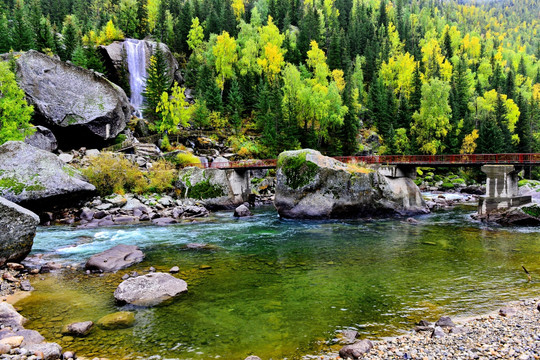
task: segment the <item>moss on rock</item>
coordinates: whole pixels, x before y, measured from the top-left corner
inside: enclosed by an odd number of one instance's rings
[[[315,177],[317,173],[318,167],[317,165],[311,162],[306,159],[307,154],[306,152],[302,152],[294,156],[279,157],[278,162],[278,166],[282,171],[286,178],[286,185],[293,189],[298,189],[303,187],[310,183]]]

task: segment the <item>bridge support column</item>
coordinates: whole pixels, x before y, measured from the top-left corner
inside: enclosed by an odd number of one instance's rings
[[[381,166],[378,170],[385,176],[391,178],[398,178],[407,177],[412,179],[416,179],[417,171],[415,166],[404,166],[390,165]]]
[[[478,211],[479,215],[487,215],[492,212],[499,209],[505,209],[524,205],[532,201],[530,196],[519,196],[518,181],[518,174],[521,169],[517,169],[512,165],[485,165],[480,169],[487,175],[486,186],[486,196],[480,198]]]

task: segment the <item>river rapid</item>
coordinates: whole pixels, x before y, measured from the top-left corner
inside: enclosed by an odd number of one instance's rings
[[[405,333],[420,319],[436,320],[440,315],[465,316],[493,310],[503,302],[540,295],[540,228],[504,228],[487,226],[471,219],[475,207],[459,207],[452,210],[417,217],[418,224],[412,224],[402,219],[331,221],[294,221],[280,219],[273,208],[258,208],[252,218],[234,219],[231,212],[219,212],[206,219],[167,227],[137,226],[96,229],[78,229],[66,227],[47,227],[39,229],[32,254],[43,254],[43,260],[79,266],[79,270],[66,270],[40,275],[31,282],[36,291],[16,304],[30,321],[25,327],[40,331],[45,337],[80,355],[106,357],[112,359],[207,359],[211,358],[242,359],[253,353],[264,359],[294,359],[326,349],[340,330],[355,329],[364,337],[372,339]],[[166,273],[173,265],[181,268],[178,276],[188,282],[189,292],[171,302],[152,308],[120,307],[115,304],[113,294],[123,275],[132,271],[143,273],[151,266]],[[115,274],[86,274],[80,268],[88,257],[119,244],[137,244],[146,254],[145,262]],[[117,330],[95,329],[85,339],[61,336],[62,326],[75,321],[97,320],[104,315],[121,310],[135,311],[136,323],[132,328]],[[213,245],[211,250],[185,250],[187,243],[201,243]],[[533,279],[529,282],[521,266],[530,270]]]

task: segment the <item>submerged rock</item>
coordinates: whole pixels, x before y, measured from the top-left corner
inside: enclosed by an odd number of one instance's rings
[[[101,253],[92,256],[86,263],[85,268],[89,270],[100,270],[104,272],[115,272],[119,270],[124,269],[135,264],[143,261],[145,256],[143,252],[135,245],[118,245]]]
[[[0,197],[0,267],[10,261],[22,261],[30,252],[32,248],[33,242],[36,232],[36,227],[39,223],[39,217],[32,212],[18,205]]]
[[[179,181],[176,186],[181,189],[185,197],[192,198],[198,200],[203,200],[206,207],[210,209],[233,209],[249,200],[250,190],[250,185],[248,172],[238,172],[234,170],[207,169],[203,169],[196,167],[189,167],[181,170],[179,174]]]
[[[135,321],[135,316],[133,312],[121,311],[123,312],[118,312],[107,315],[98,320],[97,325],[102,328],[108,330],[118,329],[131,327]]]
[[[115,138],[125,127],[131,116],[131,106],[125,92],[118,86],[112,83],[100,74],[93,71],[84,69],[32,50],[22,54],[17,60],[17,77],[19,86],[23,89],[30,104],[34,105],[37,118],[52,129],[60,142],[80,145],[86,143],[91,143],[92,138],[96,140],[106,140]]]
[[[290,151],[280,154],[278,161],[276,193],[274,203],[280,216],[287,218],[308,218],[315,219],[338,218],[354,218],[366,216],[395,215],[408,215],[428,212],[427,208],[418,188],[411,178],[398,176],[393,174],[386,175],[381,172],[352,165],[348,165],[331,158],[322,155],[318,151],[308,149],[296,151]]]
[[[536,226],[540,225],[540,205],[536,204],[529,204],[518,207],[515,207],[493,211],[487,214],[477,217],[481,220],[498,223],[502,225],[509,226],[515,225],[520,226]]]
[[[84,179],[75,169],[61,161],[56,155],[21,142],[10,141],[0,146],[0,195],[13,202],[33,210],[50,209],[64,205],[69,205],[73,206],[73,202],[86,198],[94,194],[96,188],[88,183]]]
[[[114,293],[115,299],[121,303],[127,303],[140,306],[153,306],[187,291],[187,284],[184,280],[178,279],[169,274],[158,272],[127,279],[120,284]]]

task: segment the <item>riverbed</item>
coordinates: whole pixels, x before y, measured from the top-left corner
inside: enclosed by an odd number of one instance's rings
[[[407,332],[421,319],[436,320],[441,314],[465,316],[490,311],[508,301],[540,295],[540,228],[512,228],[490,227],[471,219],[474,207],[459,207],[452,210],[417,217],[418,225],[399,219],[331,221],[294,221],[280,219],[272,208],[257,208],[254,218],[234,219],[231,212],[219,212],[204,220],[166,227],[140,226],[87,229],[60,227],[39,228],[32,254],[44,254],[43,260],[79,266],[90,256],[119,244],[137,244],[147,255],[143,263],[115,274],[86,274],[81,270],[64,270],[36,277],[32,283],[36,291],[16,304],[30,321],[25,327],[38,330],[50,341],[55,341],[80,355],[106,357],[112,359],[157,358],[170,359],[240,359],[254,353],[264,359],[294,359],[326,349],[340,330],[355,329],[364,337],[375,339]],[[114,304],[113,292],[124,274],[134,271],[143,273],[152,266],[164,273],[174,266],[181,268],[178,276],[188,282],[189,292],[172,302],[153,308],[119,307]],[[96,327],[87,338],[62,337],[62,325],[76,321],[97,320],[102,316],[120,310],[135,311],[136,319],[135,327],[119,330],[102,330]],[[187,250],[183,247],[189,243],[211,244],[210,250]],[[532,281],[528,280],[521,266],[530,270]]]

